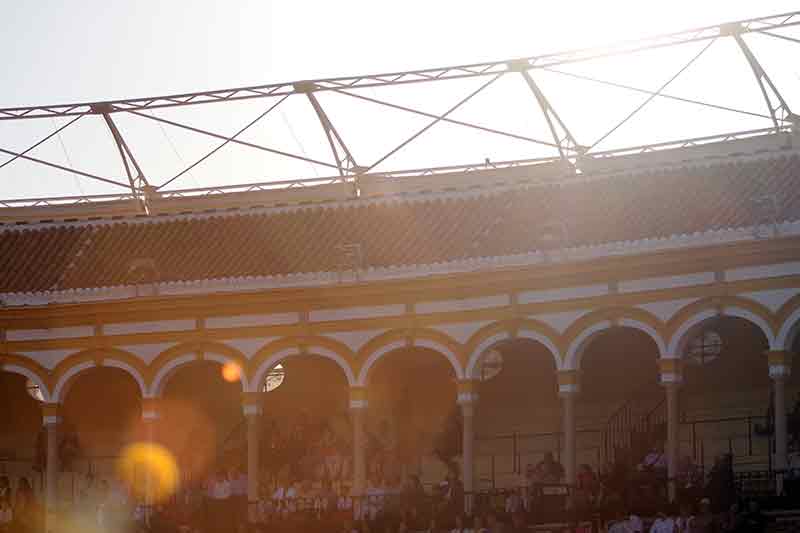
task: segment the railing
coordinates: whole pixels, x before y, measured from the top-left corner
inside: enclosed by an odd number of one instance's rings
[[[500,479],[511,477],[515,479],[525,473],[525,466],[530,463],[535,464],[548,452],[552,452],[557,460],[561,460],[563,432],[522,433],[514,432],[513,433],[488,436],[480,436],[476,438],[476,479],[488,490],[494,490],[505,484]],[[593,429],[580,429],[576,432],[578,436],[578,453],[584,457],[591,456],[586,462],[596,463],[600,457],[599,437],[602,431]],[[582,446],[580,436],[589,437]]]
[[[665,399],[661,394],[651,408],[642,413],[641,406],[648,398],[643,395],[642,391],[651,391],[653,386],[649,385],[635,394],[610,416],[602,435],[601,454],[601,464],[613,464],[623,459],[620,455],[624,453],[628,462],[638,459],[638,455],[646,453],[647,449],[652,443],[654,431],[665,425],[666,419]]]

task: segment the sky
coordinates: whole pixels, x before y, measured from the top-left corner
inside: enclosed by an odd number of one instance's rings
[[[87,0],[79,2],[0,0],[4,4],[0,21],[0,45],[5,51],[0,107],[118,99],[269,83],[461,64],[542,54],[799,9],[797,2],[778,0],[760,3],[736,0],[518,2],[418,1],[390,2],[153,1]],[[764,114],[765,108],[747,65],[730,38],[702,51],[706,43],[618,60],[566,67],[564,71],[656,90],[696,55],[697,59],[664,92]],[[390,170],[554,155],[552,149],[500,136],[476,137],[473,131],[441,122],[375,169]],[[560,74],[536,73],[536,80],[582,144],[592,145],[647,97]],[[602,149],[770,125],[761,117],[732,114],[656,99],[596,147]],[[340,95],[326,94],[319,99],[361,165],[370,165],[431,120]],[[118,124],[151,183],[164,183],[220,142],[145,119],[119,116]],[[181,188],[332,175],[334,170],[229,145],[170,185]],[[548,141],[546,124],[521,79],[506,75],[451,117]],[[331,157],[321,128],[304,96],[292,96],[241,138],[331,163]],[[116,150],[101,119],[89,116],[30,154],[59,164],[117,178],[124,176]],[[0,198],[123,192],[112,186],[19,160],[0,169]],[[240,105],[216,105],[154,114],[230,135],[274,103],[261,100]],[[481,79],[462,84],[420,84],[407,90],[364,90],[363,95],[441,113],[487,80]],[[765,37],[751,42],[768,72],[793,100],[800,94],[800,68],[795,60],[800,44]],[[19,152],[65,122],[51,119],[0,124],[0,147]]]

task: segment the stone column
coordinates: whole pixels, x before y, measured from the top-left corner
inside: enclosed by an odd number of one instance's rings
[[[791,354],[786,351],[767,351],[769,366],[769,375],[773,382],[774,398],[774,436],[775,442],[774,463],[774,469],[779,472],[786,469],[788,456],[787,454],[788,442],[785,390],[785,384],[791,372]]]
[[[259,500],[259,433],[262,410],[259,393],[246,393],[243,400],[243,411],[247,421],[247,489],[248,511],[248,519],[251,524],[257,522],[257,504]]]
[[[368,405],[366,394],[366,389],[358,387],[352,387],[350,390],[350,410],[352,418],[353,430],[353,478],[352,495],[356,497],[363,496],[366,488],[366,447],[365,418]]]
[[[155,441],[155,427],[160,417],[158,398],[152,397],[146,397],[142,399],[142,421],[147,445],[154,445]],[[155,495],[156,489],[150,468],[146,467],[144,473],[144,487],[143,502],[145,511],[144,516],[145,523],[149,524],[155,502]]]
[[[579,376],[577,371],[573,370],[558,371],[559,395],[562,401],[562,431],[563,435],[562,450],[562,461],[565,472],[565,483],[575,486],[577,479],[576,415],[575,402],[579,389]]]
[[[665,388],[666,400],[667,430],[667,436],[665,450],[667,462],[668,496],[671,502],[675,501],[676,495],[676,479],[678,474],[679,454],[679,429],[680,425],[679,410],[679,388],[682,383],[682,369],[681,360],[677,358],[661,358],[659,362],[659,377],[661,385]]]
[[[59,465],[58,444],[58,427],[60,423],[59,404],[53,403],[42,404],[43,422],[46,432],[46,466],[45,485],[45,533],[51,533],[58,527],[58,482],[60,469]]]
[[[475,390],[477,383],[471,380],[459,383],[457,400],[461,408],[462,416],[462,479],[464,487],[465,496],[464,509],[467,514],[471,514],[472,510],[473,493],[475,489],[474,477],[475,473],[474,450],[474,416],[475,404],[478,397]]]

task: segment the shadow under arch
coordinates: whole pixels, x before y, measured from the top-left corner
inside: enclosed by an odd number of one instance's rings
[[[543,322],[531,319],[511,320],[498,322],[485,326],[475,333],[467,342],[465,346],[465,353],[468,357],[465,373],[465,379],[478,379],[478,365],[480,358],[489,350],[498,345],[510,340],[519,339],[526,339],[536,342],[546,349],[552,358],[556,370],[561,367],[561,356],[559,347],[560,337],[556,330]]]
[[[425,348],[445,358],[448,362],[457,380],[463,380],[465,375],[461,361],[464,359],[462,346],[448,335],[432,329],[400,329],[387,332],[380,335],[366,343],[359,351],[357,357],[361,364],[358,370],[357,386],[367,387],[370,377],[370,371],[376,363],[388,354],[404,348]]]
[[[679,358],[685,351],[687,343],[698,330],[702,329],[704,324],[711,320],[726,316],[741,318],[758,328],[764,336],[767,342],[767,349],[772,349],[776,347],[776,325],[777,319],[765,305],[745,298],[733,296],[725,296],[714,298],[705,298],[687,305],[676,313],[667,324],[667,329],[669,341],[667,347],[667,357]]]
[[[567,329],[564,334],[564,344],[566,348],[562,370],[580,370],[584,353],[594,340],[608,331],[616,329],[628,329],[637,330],[645,335],[652,341],[656,348],[658,357],[662,357],[667,352],[667,344],[664,324],[653,314],[642,309],[625,307],[619,308],[601,309],[590,313],[580,318]]]
[[[109,347],[105,348],[90,349],[75,353],[67,357],[58,364],[53,371],[52,378],[53,382],[52,401],[57,403],[63,401],[74,381],[91,368],[103,367],[117,368],[127,373],[136,382],[141,397],[146,396],[148,373],[147,368],[141,360],[132,353],[116,348]]]
[[[239,381],[243,392],[249,392],[249,385],[247,373],[247,359],[240,351],[224,343],[208,341],[192,341],[173,346],[160,354],[154,359],[149,368],[149,374],[151,378],[147,391],[147,397],[160,397],[163,393],[166,384],[178,369],[197,361],[209,361],[224,365],[229,362],[235,363],[239,369]]]
[[[308,355],[326,358],[334,362],[342,371],[350,387],[356,386],[356,376],[351,364],[354,359],[354,354],[346,345],[330,338],[314,336],[312,337],[290,337],[270,342],[257,352],[250,363],[250,376],[249,391],[257,392],[265,376],[274,366],[291,357]]]

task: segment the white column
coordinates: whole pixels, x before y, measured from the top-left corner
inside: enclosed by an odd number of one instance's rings
[[[146,397],[142,399],[142,422],[145,432],[146,444],[153,445],[155,441],[155,427],[159,419],[160,415],[158,408],[158,399],[153,397]],[[155,502],[155,496],[156,490],[150,466],[144,468],[144,488],[143,501],[145,508],[144,518],[146,523],[149,524]]]
[[[366,487],[366,449],[365,418],[368,405],[365,388],[351,388],[350,395],[350,409],[352,417],[353,429],[353,483],[352,492],[353,496],[359,497],[364,494]]]
[[[578,372],[570,370],[558,372],[559,394],[562,401],[562,431],[563,435],[562,450],[562,461],[565,472],[565,482],[573,486],[577,480],[576,414],[575,403],[579,389]]]
[[[43,423],[46,430],[46,441],[47,447],[45,484],[46,482],[45,499],[45,533],[52,533],[58,525],[58,482],[59,472],[58,439],[58,427],[60,420],[58,404],[43,404]]]
[[[666,392],[667,437],[665,451],[667,462],[668,494],[669,501],[675,501],[676,495],[676,480],[678,472],[679,456],[679,429],[680,425],[679,408],[679,388],[683,381],[681,360],[677,358],[663,358],[658,360],[660,373],[659,379]]]
[[[462,414],[462,479],[464,487],[465,495],[464,509],[467,514],[471,514],[472,510],[473,493],[475,489],[474,477],[475,473],[474,450],[474,416],[475,404],[477,400],[477,394],[475,391],[475,383],[472,381],[465,381],[459,384],[458,401],[460,405]]]
[[[255,523],[257,520],[257,504],[259,500],[259,433],[262,410],[258,393],[253,393],[245,396],[243,409],[247,422],[247,480],[248,518],[250,523]]]
[[[768,351],[769,373],[773,383],[774,399],[774,436],[775,440],[774,469],[780,472],[786,469],[788,457],[787,453],[788,441],[785,389],[785,384],[791,372],[791,354],[786,351]]]

